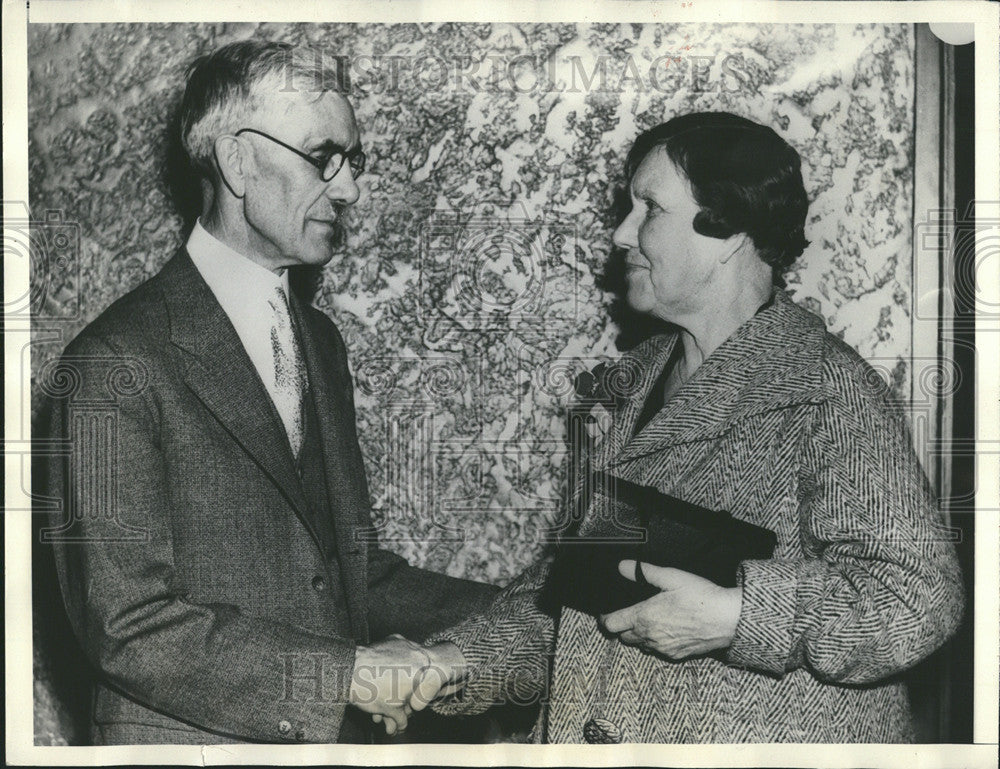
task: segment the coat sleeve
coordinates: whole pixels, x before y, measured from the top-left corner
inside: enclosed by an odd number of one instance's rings
[[[395,632],[415,641],[422,641],[432,632],[441,630],[485,609],[499,592],[499,588],[489,584],[456,578],[410,565],[401,557],[384,549],[376,548],[369,553],[368,583],[369,597],[369,626],[372,639],[379,639]]]
[[[369,550],[367,571],[368,607],[367,616],[370,636],[374,641],[396,632],[412,640],[423,640],[429,633],[453,625],[468,616],[484,609],[500,590],[497,586],[449,576],[409,565],[404,558],[386,549],[375,546]],[[312,312],[329,335],[329,342],[341,380],[353,384],[345,342],[335,323],[321,311],[311,308]],[[346,394],[352,445],[348,450],[357,452],[357,467],[364,467],[356,434],[356,411],[353,386]],[[360,507],[358,529],[368,532],[374,530],[367,502],[368,496],[367,482],[363,474],[359,480],[365,502]]]
[[[48,495],[63,502],[74,524],[71,539],[56,537],[53,543],[58,574],[70,622],[88,658],[112,686],[147,707],[200,728],[246,740],[336,742],[347,701],[356,648],[352,640],[322,635],[268,618],[246,616],[235,604],[191,602],[175,576],[170,488],[166,484],[156,399],[148,390],[137,395],[117,395],[111,403],[117,439],[101,453],[93,418],[61,397],[52,404],[51,438],[68,442],[70,457],[49,464]],[[75,382],[74,404],[108,400],[107,361],[122,360],[123,353],[90,334],[71,345],[61,374]],[[110,518],[95,483],[106,476],[95,463],[112,461],[112,489],[117,485],[118,519]],[[139,541],[123,536],[123,524],[146,535]],[[56,528],[65,524],[65,511],[55,523]]]
[[[803,548],[819,557],[749,561],[741,566],[743,606],[736,633],[728,654],[730,663],[779,675],[803,665],[823,680],[849,684],[870,683],[909,668],[939,647],[957,627],[963,608],[963,590],[955,551],[925,476],[912,449],[906,426],[884,389],[871,386],[877,376],[860,363],[856,366],[827,366],[827,380],[834,397],[817,407],[812,432],[804,438],[798,514]]]
[[[475,715],[483,712],[493,705],[508,702],[524,705],[536,702],[543,694],[547,683],[555,637],[555,621],[550,612],[542,608],[541,597],[550,564],[550,560],[543,560],[525,570],[499,594],[487,610],[429,638],[427,644],[450,641],[461,650],[467,665],[466,684],[457,695],[432,702],[430,708],[445,715]]]

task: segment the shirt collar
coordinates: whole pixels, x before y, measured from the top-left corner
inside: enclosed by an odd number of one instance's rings
[[[200,219],[195,223],[186,245],[187,250],[197,268],[226,311],[231,315],[230,309],[255,298],[266,299],[272,295],[275,287],[280,286],[288,296],[289,287],[287,270],[283,269],[279,275],[258,264],[213,236],[201,224]]]

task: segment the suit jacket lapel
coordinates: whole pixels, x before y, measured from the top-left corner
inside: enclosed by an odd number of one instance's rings
[[[187,363],[185,381],[194,393],[283,493],[302,519],[307,507],[281,420],[257,371],[246,352],[234,327],[186,252],[182,249],[163,270],[162,275],[172,343],[186,353]]]
[[[610,465],[617,465],[678,444],[712,438],[729,430],[737,420],[797,404],[823,401],[827,396],[822,392],[817,337],[826,333],[821,319],[797,306],[782,290],[777,290],[773,304],[750,319],[706,359],[695,373],[636,436],[629,435],[623,448],[610,456]],[[643,381],[653,382],[667,360],[662,353],[668,343],[660,341],[636,349],[639,365],[648,371]],[[635,420],[634,415],[625,426],[630,432]],[[640,402],[632,406],[637,415]]]
[[[332,349],[321,342],[321,330],[293,295],[291,299],[292,312],[297,322],[319,428],[326,477],[327,495],[332,515],[342,580],[347,598],[349,614],[356,637],[366,637],[367,619],[367,579],[366,556],[363,539],[372,535],[367,529],[369,499],[363,461],[357,441],[352,404],[352,382],[338,366]]]

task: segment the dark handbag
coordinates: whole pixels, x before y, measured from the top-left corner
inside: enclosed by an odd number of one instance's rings
[[[619,561],[629,559],[654,565],[672,567],[696,574],[725,587],[734,587],[741,561],[771,558],[776,544],[776,537],[773,531],[734,518],[728,512],[711,510],[604,473],[595,473],[589,480],[579,510],[587,513],[583,526],[571,535],[561,536],[546,588],[546,601],[594,615],[605,614],[632,605],[655,595],[659,589],[645,581],[640,569],[635,582],[622,577],[618,570]]]

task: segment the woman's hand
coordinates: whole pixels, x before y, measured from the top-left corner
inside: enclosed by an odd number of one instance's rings
[[[641,568],[647,581],[661,590],[659,594],[637,604],[601,617],[601,622],[608,631],[618,634],[623,643],[638,646],[676,660],[728,647],[731,643],[739,620],[742,603],[742,588],[723,588],[710,581],[691,573],[672,568],[659,567],[642,563]],[[634,581],[635,560],[624,560],[619,565],[620,574]]]

